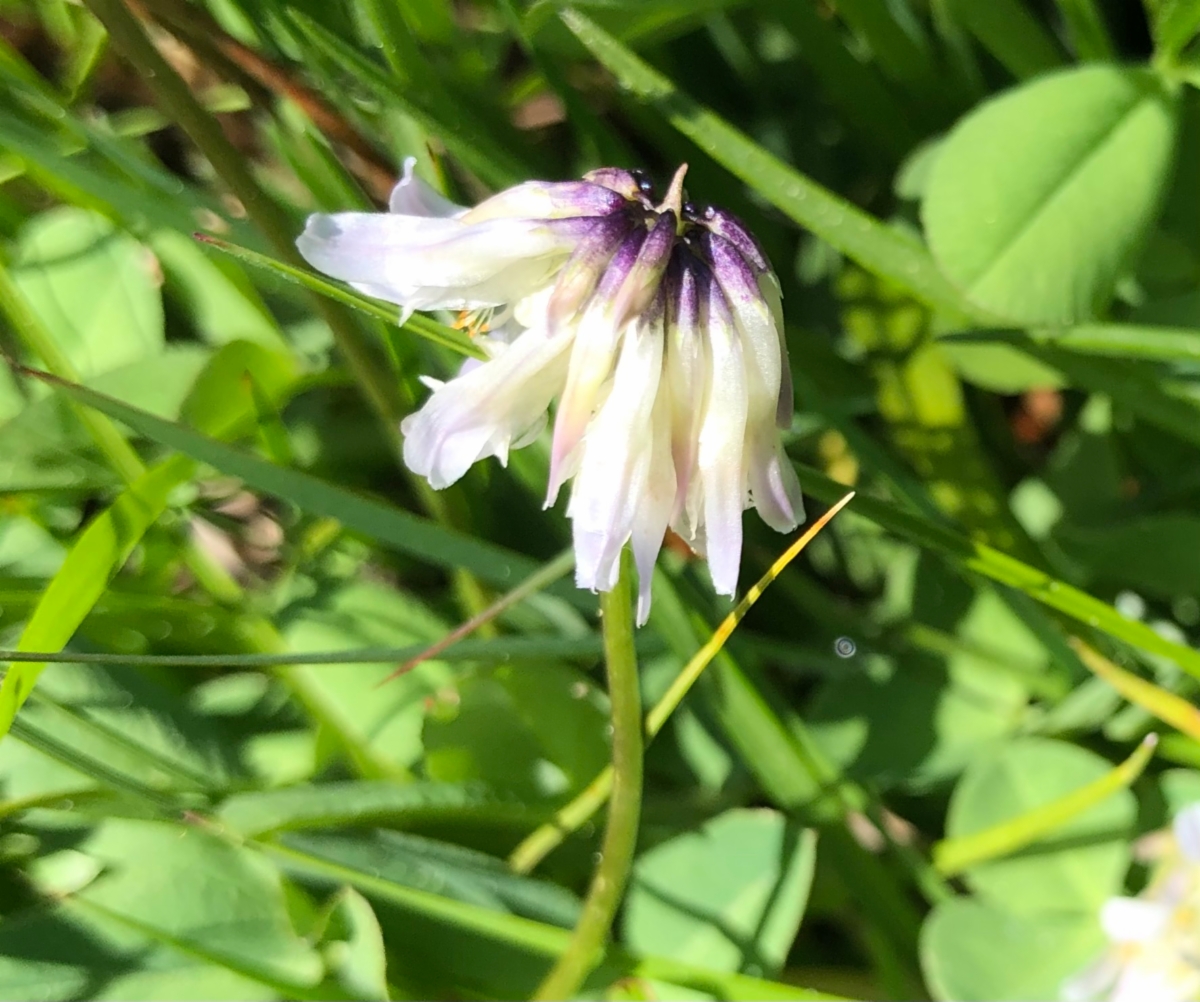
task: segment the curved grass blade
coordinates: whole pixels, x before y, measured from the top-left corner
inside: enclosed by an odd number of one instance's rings
[[[966,302],[916,240],[884,224],[787,165],[709,109],[682,93],[670,80],[577,10],[568,9],[559,14],[565,24],[631,95],[655,108],[671,125],[796,222],[877,275],[892,280],[920,300],[947,313],[962,317],[979,316],[979,311]]]
[[[1189,701],[1121,668],[1092,648],[1076,638],[1072,638],[1071,644],[1085,666],[1119,692],[1125,699],[1141,707],[1163,722],[1200,742],[1200,709]]]
[[[1157,741],[1157,734],[1148,734],[1131,756],[1103,777],[1049,803],[985,830],[957,838],[943,840],[933,847],[934,866],[945,876],[952,876],[982,862],[1013,853],[1033,843],[1121,789],[1128,787],[1142,772],[1153,754]]]
[[[294,873],[338,884],[350,884],[367,896],[383,900],[420,919],[483,938],[495,948],[549,961],[566,949],[570,931],[519,916],[499,912],[391,881],[360,869],[290,845],[254,841],[250,844]],[[716,972],[665,959],[633,956],[611,946],[602,961],[602,968],[594,977],[604,976],[611,980],[626,977],[653,978],[712,994],[719,998],[754,1000],[809,1000],[838,998],[800,987],[738,974]]]

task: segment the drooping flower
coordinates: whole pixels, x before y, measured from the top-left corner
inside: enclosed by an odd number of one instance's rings
[[[506,464],[508,452],[537,438],[556,399],[546,506],[572,481],[568,515],[572,521],[578,585],[604,591],[616,584],[621,549],[631,542],[640,581],[638,621],[648,616],[651,573],[668,525],[707,559],[715,590],[733,596],[740,563],[743,509],[752,505],[772,528],[788,532],[803,518],[800,489],[777,432],[791,420],[793,404],[778,281],[757,241],[731,213],[685,201],[682,166],[660,202],[644,173],[611,168],[593,171],[577,182],[520,184],[469,209],[450,203],[413,176],[411,159],[385,213],[312,215],[297,247],[313,267],[405,310],[457,310],[489,358],[466,363],[455,378],[437,383],[426,405],[402,422],[405,463],[439,490],[455,482],[477,461],[493,455]]]
[[[1177,813],[1170,832],[1160,833],[1152,852],[1158,863],[1145,890],[1138,897],[1114,897],[1105,902],[1100,913],[1101,926],[1112,944],[1108,952],[1089,968],[1065,984],[1061,995],[1066,1002],[1145,1002],[1195,1002],[1200,999],[1200,804],[1193,804]]]

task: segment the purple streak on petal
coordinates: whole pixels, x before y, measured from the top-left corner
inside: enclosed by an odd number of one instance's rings
[[[622,241],[631,231],[634,222],[624,213],[615,213],[607,216],[594,218],[590,230],[583,236],[558,275],[557,282],[548,305],[547,314],[552,331],[574,315],[595,289],[605,268],[613,258]]]
[[[677,493],[671,516],[675,521],[683,512],[696,470],[699,431],[707,401],[707,375],[708,357],[707,340],[700,326],[700,307],[697,274],[702,267],[691,254],[675,256],[665,279],[667,310],[667,333],[665,377],[672,397],[672,454],[677,480]]]
[[[612,308],[618,327],[643,312],[655,298],[677,240],[676,233],[677,218],[673,212],[669,211],[660,215],[640,248],[637,258],[614,300]]]
[[[573,465],[572,457],[591,419],[600,389],[611,372],[621,330],[615,323],[611,308],[614,297],[626,280],[638,257],[647,232],[638,227],[623,239],[604,272],[591,299],[578,318],[566,385],[558,405],[553,436],[546,507],[553,504],[562,485],[569,476]]]
[[[463,217],[465,222],[472,223],[497,218],[523,218],[562,219],[574,217],[607,215],[624,207],[628,203],[619,194],[603,186],[584,181],[558,182],[530,181],[496,194],[473,208]]]

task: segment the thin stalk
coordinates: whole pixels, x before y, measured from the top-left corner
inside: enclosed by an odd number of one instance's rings
[[[571,999],[602,956],[606,939],[631,871],[639,824],[643,777],[643,746],[640,695],[632,610],[631,561],[628,553],[624,554],[616,587],[601,597],[601,606],[612,725],[613,788],[599,863],[594,873],[580,918],[566,949],[532,997],[541,1000]]]
[[[646,716],[644,727],[647,742],[654,739],[712,660],[723,648],[731,634],[768,587],[825,526],[855,496],[852,490],[829,509],[786,549],[715,630],[710,638],[680,671],[663,695]],[[508,859],[509,868],[518,873],[528,874],[571,833],[577,830],[602,808],[613,788],[614,771],[611,765],[606,767],[574,799],[558,811],[553,818],[530,834],[513,850]]]

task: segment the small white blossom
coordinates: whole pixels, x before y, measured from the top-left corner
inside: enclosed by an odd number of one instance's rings
[[[521,184],[468,209],[450,203],[413,176],[411,159],[385,213],[312,216],[297,246],[313,267],[404,309],[464,310],[489,359],[465,364],[457,376],[443,383],[431,380],[432,397],[402,424],[405,463],[439,490],[458,480],[472,464],[491,455],[506,463],[508,452],[537,438],[556,399],[546,506],[568,480],[578,585],[604,591],[615,585],[622,547],[631,543],[640,579],[638,623],[648,616],[651,573],[668,525],[707,559],[716,591],[735,594],[742,546],[742,510],[753,505],[772,528],[788,532],[804,517],[799,485],[781,446],[778,428],[788,426],[793,408],[778,281],[756,241],[732,214],[684,201],[682,167],[660,203],[644,174],[617,169],[594,170],[580,182]]]
[[[1150,883],[1138,898],[1120,897],[1109,899],[1101,909],[1100,923],[1113,946],[1095,965],[1065,983],[1061,997],[1068,1002],[1149,1002],[1193,1002],[1200,999],[1200,803],[1179,811],[1169,834],[1165,833],[1157,852],[1159,860]]]

